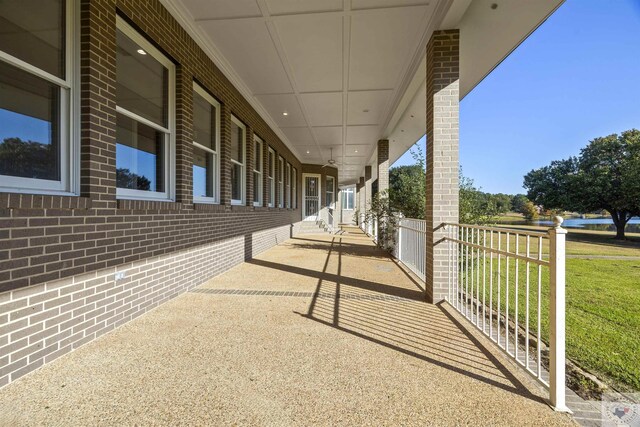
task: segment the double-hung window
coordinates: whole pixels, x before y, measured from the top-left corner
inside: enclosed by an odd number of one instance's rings
[[[193,194],[194,202],[207,203],[219,203],[219,140],[220,118],[220,104],[200,86],[194,83],[193,90]]]
[[[293,199],[292,205],[294,209],[298,209],[297,200],[297,170],[294,166],[294,168],[292,168],[292,176],[293,174],[292,181],[292,201]]]
[[[287,195],[286,200],[286,204],[287,208],[291,208],[291,166],[287,161],[286,168],[286,192],[285,194]]]
[[[334,199],[335,185],[335,181],[334,177],[330,176],[326,176],[326,207],[330,209],[333,209],[335,200]]]
[[[278,193],[279,191],[278,198],[278,207],[283,209],[284,205],[284,159],[279,155],[278,162]]]
[[[75,56],[74,51],[76,11],[73,0],[23,0],[19,1],[0,1],[0,191],[58,194],[78,193],[79,156],[77,146],[78,134],[75,130],[78,124],[72,120],[77,110],[77,92],[74,88]]]
[[[268,153],[268,178],[269,198],[268,207],[275,207],[275,158],[276,156],[275,151],[269,148]]]
[[[174,115],[175,65],[156,48],[130,26],[121,18],[117,16],[116,27],[116,164],[116,175],[117,197],[122,198],[151,199],[171,200],[173,196],[175,161],[174,152]]]
[[[246,132],[246,126],[232,114],[231,119],[231,199],[231,203],[237,205],[243,205],[245,200],[245,154]]]
[[[254,206],[262,206],[262,202],[263,176],[262,172],[263,168],[263,141],[258,137],[254,135],[254,146],[253,173],[253,202]]]
[[[349,187],[341,190],[342,198],[342,209],[345,210],[353,210],[354,208],[354,189],[353,187]]]

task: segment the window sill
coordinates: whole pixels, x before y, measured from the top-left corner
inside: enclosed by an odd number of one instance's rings
[[[85,210],[91,208],[91,199],[74,195],[49,195],[28,194],[20,193],[0,193],[0,208],[31,209],[81,209]]]
[[[177,203],[172,201],[160,200],[147,200],[125,199],[117,199],[117,208],[125,210],[166,210],[175,211],[180,210],[184,207],[182,203]]]

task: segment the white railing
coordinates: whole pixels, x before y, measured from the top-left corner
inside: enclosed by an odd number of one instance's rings
[[[373,238],[374,242],[378,243],[378,232],[379,234],[378,218],[370,215],[368,219],[365,214],[362,214],[361,229],[369,236]]]
[[[446,301],[450,304],[519,364],[549,389],[551,405],[558,411],[567,411],[565,400],[565,244],[566,230],[560,227],[563,218],[555,217],[556,226],[545,232],[534,232],[458,224],[441,224],[446,236],[435,244],[444,246],[448,268]],[[426,221],[402,217],[397,223],[394,256],[424,281],[426,276]]]
[[[394,253],[395,257],[399,260],[424,281],[425,280],[426,254],[426,222],[423,220],[408,218],[401,218],[398,222],[396,229],[396,243]]]
[[[441,244],[446,245],[448,266],[448,286],[447,301],[509,356],[549,389],[552,406],[557,410],[566,411],[565,398],[565,244],[566,230],[560,227],[563,218],[556,217],[556,226],[545,233],[457,224],[444,224],[445,238]]]

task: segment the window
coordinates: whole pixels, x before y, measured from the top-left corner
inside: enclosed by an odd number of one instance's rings
[[[170,200],[173,195],[173,181],[175,165],[174,148],[174,94],[175,68],[174,64],[131,27],[121,18],[117,16],[116,27],[116,64],[116,180],[118,198],[159,199]]]
[[[278,198],[278,207],[283,209],[284,205],[284,159],[279,156],[278,161],[278,193],[279,191]]]
[[[292,200],[293,200],[292,204],[294,209],[298,209],[297,200],[297,170],[296,168],[292,168],[292,172],[293,176],[292,181]]]
[[[330,209],[333,209],[335,200],[334,201],[335,183],[334,185],[335,179],[331,176],[327,176],[326,179],[326,207]]]
[[[342,189],[342,209],[345,210],[353,210],[354,208],[354,188],[352,187],[348,187],[350,188],[346,188]]]
[[[79,153],[76,142],[79,134],[76,130],[78,123],[72,120],[77,109],[77,92],[74,88],[75,48],[74,42],[75,2],[68,0],[26,0],[22,1],[0,1],[0,191],[59,194],[75,193],[78,189]]]
[[[269,196],[269,200],[268,207],[275,207],[275,151],[269,148],[268,153],[268,178]]]
[[[291,166],[287,161],[286,168],[286,173],[285,177],[286,181],[286,192],[285,194],[287,195],[286,200],[286,204],[287,208],[291,208]]]
[[[263,162],[263,141],[258,137],[254,135],[254,143],[253,176],[253,202],[254,206],[262,206],[262,198],[263,182],[262,178]]]
[[[194,202],[207,203],[219,203],[219,155],[220,105],[214,98],[198,85],[194,83],[193,88],[193,165],[192,169],[193,175],[193,194]]]
[[[246,126],[235,117],[231,115],[231,200],[232,204],[240,205],[244,204],[245,196],[245,154]]]

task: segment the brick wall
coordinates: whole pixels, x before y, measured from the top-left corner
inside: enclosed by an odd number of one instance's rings
[[[431,302],[438,302],[446,297],[447,287],[448,259],[446,246],[434,244],[446,236],[440,225],[445,222],[458,223],[459,116],[459,30],[435,31],[427,45],[426,136],[427,141],[426,166],[426,211],[425,215],[427,231],[426,236],[426,299]]]
[[[81,127],[81,193],[78,197],[0,193],[0,386],[8,382],[184,291],[289,237],[296,229],[301,217],[301,209],[283,209],[252,206],[252,131],[264,140],[265,157],[269,146],[298,170],[298,194],[301,190],[301,164],[206,55],[157,0],[81,0],[81,113],[79,118]],[[120,15],[176,63],[176,153],[175,202],[117,200],[115,188],[115,14]],[[221,205],[194,204],[192,196],[192,84],[194,80],[221,102]],[[247,206],[230,206],[230,119],[231,113],[247,125]],[[115,282],[113,275],[115,271],[127,270],[127,280]]]
[[[378,140],[377,151],[378,185],[378,191],[381,192],[389,188],[389,140]]]

